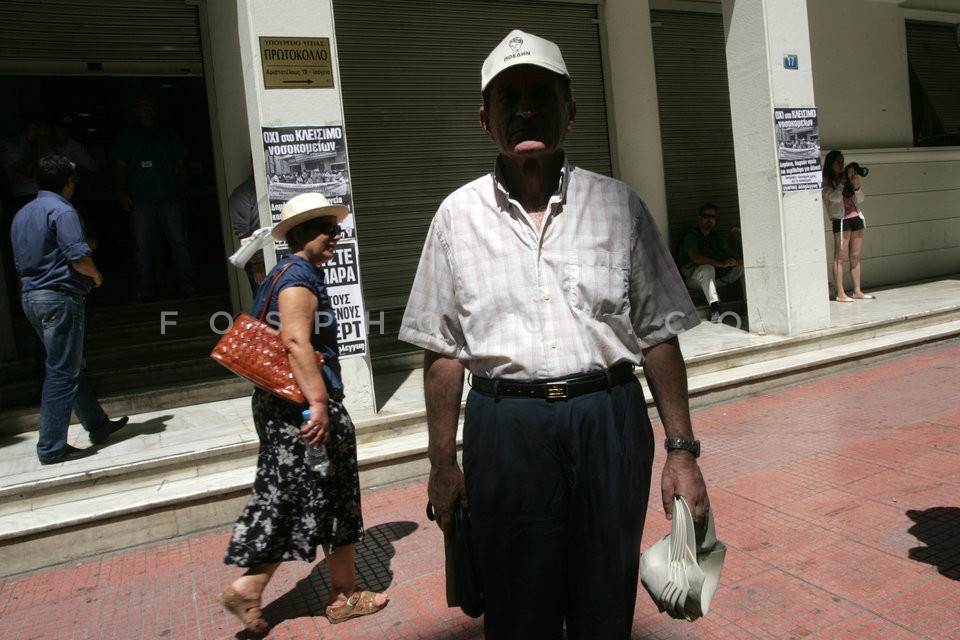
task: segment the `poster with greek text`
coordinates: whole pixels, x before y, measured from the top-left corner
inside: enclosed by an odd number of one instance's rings
[[[783,192],[821,189],[822,180],[819,133],[816,109],[807,107],[801,108],[778,108],[774,110],[778,149],[780,179]]]
[[[323,194],[331,204],[342,204],[348,208],[349,214],[341,224],[343,230],[333,258],[323,265],[328,292],[337,316],[340,357],[363,355],[367,352],[367,323],[360,283],[360,266],[343,125],[331,126],[263,127],[262,131],[271,218],[274,225],[279,222],[281,209],[288,200],[300,194],[314,192]],[[276,241],[277,259],[289,251],[285,241]]]

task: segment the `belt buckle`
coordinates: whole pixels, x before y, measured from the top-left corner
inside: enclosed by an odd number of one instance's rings
[[[556,381],[558,382],[545,383],[545,397],[549,400],[555,400],[566,399],[568,396],[567,386],[568,386],[566,381]]]

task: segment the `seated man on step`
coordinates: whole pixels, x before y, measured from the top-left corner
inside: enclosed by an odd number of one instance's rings
[[[700,207],[698,227],[684,236],[680,249],[681,271],[687,286],[694,289],[700,288],[710,306],[710,321],[715,324],[720,322],[718,286],[734,283],[743,276],[742,250],[739,245],[739,230],[736,228],[729,239],[715,230],[718,210],[714,204],[706,203]]]

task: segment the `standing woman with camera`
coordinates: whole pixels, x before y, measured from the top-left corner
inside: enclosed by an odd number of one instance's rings
[[[832,222],[834,241],[833,275],[836,292],[836,302],[849,303],[857,299],[874,299],[872,295],[864,293],[861,289],[861,276],[860,259],[865,225],[864,218],[859,206],[864,200],[864,195],[861,189],[860,178],[867,174],[867,170],[854,163],[845,167],[843,153],[837,150],[832,150],[827,155],[823,166],[822,200],[825,212]],[[850,272],[853,284],[853,297],[847,295],[844,288],[843,271],[844,262],[849,258]]]

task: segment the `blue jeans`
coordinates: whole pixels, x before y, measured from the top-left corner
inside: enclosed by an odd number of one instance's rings
[[[48,457],[59,453],[66,445],[71,412],[75,411],[83,427],[89,432],[101,428],[109,419],[86,382],[83,372],[84,364],[85,310],[84,297],[53,290],[34,290],[22,294],[22,306],[28,320],[43,343],[46,351],[45,374],[42,391],[37,452],[39,457]]]
[[[158,230],[162,232],[168,243],[174,268],[176,272],[181,293],[189,294],[194,292],[194,270],[187,239],[182,212],[175,197],[170,199],[137,201],[133,204],[132,215],[133,228],[136,245],[136,262],[138,274],[138,286],[140,295],[145,298],[153,298],[156,293],[155,270],[155,246]]]

